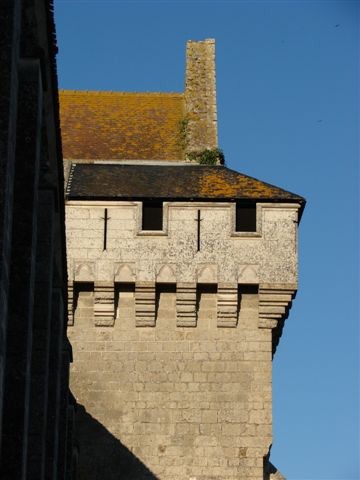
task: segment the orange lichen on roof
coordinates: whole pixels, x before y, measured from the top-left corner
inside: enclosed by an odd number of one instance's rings
[[[63,149],[63,155],[65,159],[91,159],[95,160],[115,159],[174,160],[181,160],[183,156],[183,146],[181,140],[181,122],[184,116],[183,93],[138,93],[114,92],[64,91],[60,91],[60,114]]]
[[[205,197],[219,196],[228,197],[237,197],[240,191],[243,197],[247,197],[253,199],[270,198],[274,197],[277,198],[282,196],[286,197],[289,192],[284,191],[275,186],[266,183],[245,175],[238,173],[226,168],[221,169],[210,169],[204,170],[204,175],[202,175],[199,187],[199,195]]]

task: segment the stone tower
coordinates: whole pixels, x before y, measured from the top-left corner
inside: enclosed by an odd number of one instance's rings
[[[74,358],[70,384],[78,403],[77,426],[80,447],[79,479],[114,479],[205,480],[266,479],[276,474],[268,460],[272,437],[271,362],[289,309],[297,288],[297,226],[305,203],[302,197],[221,166],[217,144],[214,53],[214,40],[188,43],[185,93],[150,93],[62,92],[60,97],[64,155],[68,164],[66,199],[69,294],[69,332]]]

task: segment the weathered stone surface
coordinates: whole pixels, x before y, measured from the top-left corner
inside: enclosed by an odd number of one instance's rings
[[[119,457],[101,466],[108,479],[120,464],[129,468],[129,478],[190,479],[204,480],[210,477],[226,480],[237,478],[263,479],[263,458],[267,455],[272,439],[271,396],[271,363],[273,347],[273,330],[286,314],[296,287],[296,239],[293,220],[297,215],[298,204],[258,204],[258,231],[243,235],[235,231],[233,203],[168,202],[165,210],[167,230],[158,235],[140,231],[139,211],[142,205],[137,202],[110,202],[107,207],[111,221],[108,227],[108,246],[105,253],[102,249],[102,232],[97,223],[104,204],[85,202],[67,202],[68,247],[70,276],[90,283],[76,283],[74,325],[69,329],[74,351],[74,366],[71,378],[73,393],[86,410],[81,421],[82,436],[87,431],[98,431],[107,438],[100,455],[107,456],[114,449]],[[100,465],[96,438],[85,438],[87,460],[80,460],[80,473],[89,480]],[[201,206],[201,250],[196,249],[196,212]],[[115,314],[113,321],[105,324],[95,320],[104,313],[104,304],[107,311]],[[169,281],[176,289],[164,288]],[[239,283],[239,279],[247,279],[249,284]]]
[[[170,281],[201,283],[229,283],[281,284],[280,290],[289,289],[296,290],[297,278],[297,252],[295,224],[299,207],[296,203],[258,204],[258,222],[257,233],[235,232],[234,213],[235,206],[231,203],[167,202],[164,211],[167,228],[162,235],[141,232],[140,221],[141,202],[111,202],[108,206],[109,217],[107,250],[103,252],[103,202],[90,202],[72,201],[67,204],[67,232],[69,277],[79,282],[114,282],[114,275],[120,281],[154,281],[165,267],[172,270]],[[201,249],[197,252],[197,233],[196,214],[201,207]]]
[[[197,323],[197,300],[196,283],[183,282],[181,283],[177,283],[176,288],[177,295],[176,296],[176,302],[177,324],[178,327],[183,327],[190,326],[195,327]]]
[[[217,312],[218,326],[227,327],[235,327],[237,323],[238,313],[238,283],[222,283],[218,285]]]
[[[135,282],[135,306],[136,326],[141,327],[151,326],[155,326],[155,313],[156,305],[155,282]]]
[[[186,82],[185,88],[186,134],[186,152],[201,151],[207,149],[212,149],[217,147],[217,122],[216,89],[215,52],[215,41],[212,39],[208,39],[201,42],[188,41],[187,45]]]
[[[100,326],[112,326],[114,323],[114,284],[109,282],[96,282],[94,286],[94,315],[95,325]]]
[[[69,329],[74,352],[74,366],[72,374],[72,389],[77,399],[85,408],[87,413],[82,419],[82,429],[87,432],[101,431],[106,441],[100,446],[96,435],[86,438],[86,462],[80,462],[80,478],[95,478],[92,473],[99,470],[99,455],[108,459],[101,464],[103,478],[113,478],[114,465],[128,465],[128,478],[196,479],[215,478],[227,479],[239,478],[262,479],[262,462],[271,442],[271,331],[258,329],[258,297],[256,290],[242,295],[237,328],[217,328],[217,293],[199,292],[197,327],[192,328],[176,326],[176,292],[160,292],[158,305],[156,327],[137,327],[135,320],[135,293],[120,291],[115,324],[111,329],[96,326],[91,322],[86,330],[78,320],[83,307],[88,313],[88,303],[78,300],[74,326]]]

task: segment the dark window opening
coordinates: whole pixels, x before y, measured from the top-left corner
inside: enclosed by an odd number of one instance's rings
[[[159,201],[144,201],[142,211],[142,230],[156,230],[161,231],[163,228],[163,202]]]
[[[256,232],[256,203],[242,203],[238,202],[236,205],[236,232]]]

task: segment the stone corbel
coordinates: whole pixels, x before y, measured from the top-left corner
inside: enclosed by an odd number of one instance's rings
[[[218,283],[217,304],[217,327],[236,327],[238,319],[238,283]]]
[[[291,307],[292,300],[295,296],[297,287],[295,284],[259,284],[259,328],[270,329],[272,332],[272,350],[274,354],[280,338],[285,320]]]
[[[94,282],[94,321],[96,326],[114,326],[114,282]]]
[[[285,319],[291,306],[291,302],[295,295],[297,286],[293,284],[259,284],[259,328],[267,328],[272,329],[277,327],[280,321]]]
[[[197,323],[197,315],[196,306],[197,300],[196,283],[184,282],[178,282],[176,289],[176,314],[177,318],[176,323],[178,327],[196,327]]]
[[[145,282],[135,282],[135,317],[136,327],[144,327],[146,326],[155,327],[156,296],[155,282],[143,281]]]

